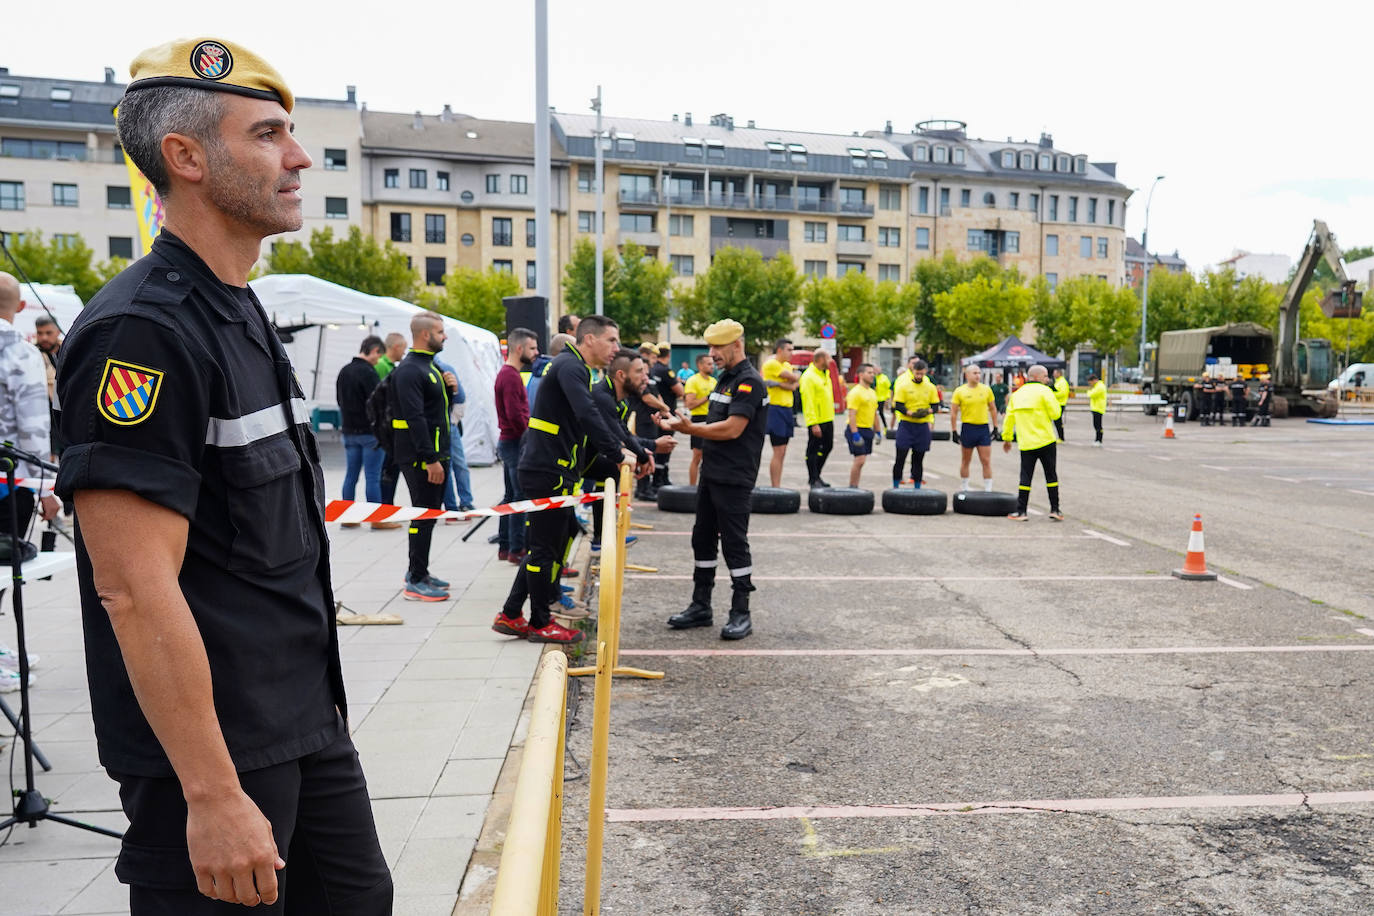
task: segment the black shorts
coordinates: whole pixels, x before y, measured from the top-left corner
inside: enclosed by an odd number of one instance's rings
[[[897,448],[922,452],[929,451],[932,439],[933,423],[911,422],[902,421],[898,423],[896,443]]]
[[[960,433],[961,445],[965,448],[974,448],[992,445],[990,424],[978,424],[962,423]]]
[[[702,449],[704,440],[702,437],[693,435],[689,437],[690,441],[690,448],[693,450],[697,450]]]

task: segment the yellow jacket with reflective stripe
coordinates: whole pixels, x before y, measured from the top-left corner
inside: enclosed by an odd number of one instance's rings
[[[884,403],[892,396],[892,383],[886,374],[880,372],[876,377],[874,387],[876,395],[880,403]]]
[[[810,426],[833,421],[835,416],[833,390],[828,372],[820,372],[812,363],[802,374],[800,389],[802,399],[804,424]]]
[[[1054,391],[1043,382],[1028,382],[1009,395],[1002,437],[1004,441],[1016,440],[1022,452],[1041,448],[1056,442],[1058,437],[1052,421],[1059,418],[1062,412]]]
[[[1053,388],[1056,399],[1062,409],[1070,398],[1071,390],[1069,383],[1065,377],[1062,376],[1054,380]]]
[[[1105,413],[1107,400],[1107,390],[1105,384],[1099,379],[1088,391],[1091,411],[1098,413]]]

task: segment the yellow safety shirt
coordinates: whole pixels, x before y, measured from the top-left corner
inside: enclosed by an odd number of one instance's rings
[[[845,408],[856,411],[854,420],[856,428],[865,429],[873,429],[879,398],[874,389],[866,387],[862,384],[857,384],[848,391]]]
[[[709,409],[709,396],[716,386],[716,379],[712,376],[696,372],[684,384],[685,394],[704,399],[699,405],[689,410],[692,417],[705,416]]]
[[[1054,380],[1053,388],[1055,397],[1061,409],[1066,405],[1071,393],[1070,386],[1066,378],[1062,376]]]
[[[912,374],[908,373],[898,378],[894,392],[894,403],[899,404],[910,414],[923,407],[929,408],[932,413],[918,420],[901,414],[897,415],[899,422],[930,424],[934,422],[933,411],[940,402],[940,396],[937,388],[929,377],[924,377],[918,384]]]
[[[804,425],[810,426],[833,421],[835,416],[833,393],[829,373],[818,370],[813,363],[803,372],[799,389],[802,399]]]
[[[1060,417],[1061,410],[1054,391],[1044,383],[1028,381],[1009,396],[1002,437],[1004,441],[1017,440],[1021,451],[1031,451],[1057,442],[1057,433],[1052,422]]]
[[[987,425],[990,421],[989,406],[995,402],[990,386],[981,383],[975,387],[965,384],[956,388],[952,396],[952,404],[959,410],[960,422],[975,425]]]
[[[764,362],[761,371],[768,393],[768,403],[775,406],[792,407],[794,403],[794,390],[785,388],[773,383],[782,383],[782,373],[791,369],[790,365],[785,363],[773,356]]]
[[[879,372],[875,380],[875,386],[874,388],[877,399],[881,402],[885,403],[892,395],[892,383],[886,374]]]
[[[1105,413],[1107,400],[1107,390],[1104,382],[1099,379],[1090,388],[1088,392],[1091,411],[1097,413]]]

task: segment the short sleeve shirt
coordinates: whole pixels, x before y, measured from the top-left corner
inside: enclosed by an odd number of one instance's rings
[[[990,421],[989,405],[994,403],[993,393],[988,385],[980,384],[975,388],[965,384],[957,387],[952,396],[952,403],[960,410],[960,422],[975,425],[987,425]]]
[[[855,424],[857,428],[873,428],[878,402],[878,396],[874,390],[857,383],[848,393],[846,400],[846,408],[855,411]]]
[[[339,660],[324,518],[323,478],[303,396],[285,353],[251,290],[223,285],[191,249],[165,230],[147,256],[125,270],[85,306],[66,338],[57,382],[61,428],[68,442],[56,490],[65,499],[83,490],[125,490],[187,517],[190,526],[179,584],[205,645],[212,680],[214,705],[229,753],[239,771],[263,768],[311,754],[335,739],[343,728],[339,712],[346,710]],[[108,616],[93,585],[92,565],[78,526],[77,563],[92,711],[101,763],[114,773],[170,777],[172,768],[136,700]],[[139,532],[129,530],[127,550],[139,550]]]
[[[704,375],[698,372],[693,374],[685,383],[685,394],[704,399],[701,404],[691,409],[691,416],[696,417],[706,416],[709,410],[709,396],[716,386],[716,379],[709,375]]]
[[[923,407],[933,409],[940,401],[938,389],[927,376],[918,383],[911,374],[907,374],[898,379],[894,393],[894,402],[902,404],[904,411],[913,412]],[[898,415],[900,422],[933,423],[933,414],[920,419],[910,418]]]
[[[767,402],[771,405],[792,408],[796,391],[777,386],[769,385],[767,389]],[[782,372],[790,367],[775,357],[771,357],[764,362],[762,369],[762,377],[765,383],[772,382],[780,382]]]
[[[724,371],[717,380],[716,388],[710,395],[707,423],[719,422],[733,416],[743,416],[749,421],[740,435],[734,439],[722,441],[702,439],[703,462],[700,473],[702,479],[723,484],[752,487],[757,477],[767,418],[765,390],[762,377],[746,358],[735,366]]]

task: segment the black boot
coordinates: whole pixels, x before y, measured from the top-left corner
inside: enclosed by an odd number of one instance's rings
[[[736,578],[733,585],[731,606],[728,623],[722,628],[720,635],[723,640],[738,640],[750,636],[752,629],[749,606],[749,594],[753,589],[748,576]]]
[[[715,568],[697,568],[694,573],[694,586],[692,600],[687,609],[670,617],[667,622],[670,628],[681,629],[710,626],[713,622],[713,613],[711,605],[711,595],[714,582]]]

